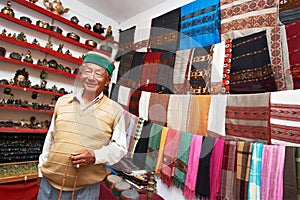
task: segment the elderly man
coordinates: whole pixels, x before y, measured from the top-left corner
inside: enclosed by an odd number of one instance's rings
[[[121,106],[107,97],[103,93],[104,88],[110,83],[112,74],[114,67],[112,60],[108,57],[97,52],[87,52],[78,74],[78,80],[81,86],[75,88],[76,92],[60,97],[56,104],[50,128],[46,137],[42,153],[39,159],[39,176],[42,177],[38,196],[38,200],[59,199],[94,200],[99,199],[100,182],[105,178],[106,174],[105,164],[111,165],[117,162],[127,153],[125,129],[124,127],[123,110]]]

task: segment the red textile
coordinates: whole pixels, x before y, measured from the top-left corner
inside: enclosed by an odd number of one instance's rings
[[[155,92],[156,92],[156,78],[158,70],[158,66],[160,62],[161,52],[147,52],[145,56],[144,63],[142,71],[141,80],[140,79],[141,84],[140,88],[142,91]]]
[[[3,184],[0,184],[0,199],[15,200],[36,200],[37,198],[38,191],[38,187],[36,183],[36,179],[32,180],[24,182],[25,181],[19,182]]]

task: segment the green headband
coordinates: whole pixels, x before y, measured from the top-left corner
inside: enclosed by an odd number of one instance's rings
[[[111,76],[114,69],[115,68],[113,64],[109,60],[102,56],[98,54],[88,53],[86,56],[85,54],[84,61],[82,62],[87,63],[92,63],[100,66],[104,68],[109,74]]]

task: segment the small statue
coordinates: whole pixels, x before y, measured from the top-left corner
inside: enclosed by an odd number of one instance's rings
[[[107,29],[105,37],[113,39],[112,32],[112,28],[110,24]]]
[[[48,1],[50,0],[43,0],[43,4],[47,9],[48,10],[55,14],[60,15],[61,15],[68,12],[71,9],[67,8],[63,8],[62,3],[60,0],[54,0],[51,2]]]
[[[13,39],[16,39],[17,35],[16,37],[16,33],[12,33],[14,34],[11,36]]]
[[[39,0],[29,0],[29,2],[34,3],[35,3]]]
[[[49,39],[47,43],[46,44],[45,48],[51,49],[52,50],[53,49],[53,45],[51,40]]]
[[[63,53],[62,49],[63,49],[64,44],[59,44],[59,46],[57,50],[57,52],[62,53]]]
[[[14,77],[14,85],[22,87],[30,85],[29,77],[29,73],[25,71],[25,68],[21,69],[23,70],[17,70],[17,71]]]
[[[17,36],[16,39],[26,42],[27,42],[26,35],[25,36],[24,32],[20,32]]]
[[[7,31],[5,30],[7,29],[3,29],[1,35],[6,36]]]
[[[72,56],[72,54],[69,49],[67,49],[64,54]]]
[[[96,23],[93,27],[93,31],[99,34],[105,33],[104,32],[105,28],[103,27],[101,23]]]
[[[31,52],[32,51],[28,50],[23,60],[24,62],[28,62],[33,63],[33,60],[31,56]]]
[[[14,17],[14,12],[12,8],[11,7],[11,2],[9,1],[7,1],[7,6],[2,9],[1,12],[12,17]]]
[[[32,43],[33,44],[40,46],[40,45],[36,38],[35,38]]]
[[[46,89],[47,81],[46,80],[42,80],[41,83],[40,89],[41,88],[43,90],[48,90]]]

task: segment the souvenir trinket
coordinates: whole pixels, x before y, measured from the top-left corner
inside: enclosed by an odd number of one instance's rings
[[[11,2],[9,1],[7,1],[7,6],[2,9],[1,8],[1,12],[12,17],[14,17],[14,12],[12,8],[11,7]]]
[[[16,85],[22,87],[30,87],[31,82],[29,80],[29,74],[25,69],[24,67],[22,70],[17,70],[14,77],[14,85]]]
[[[28,50],[24,58],[23,59],[24,62],[28,62],[33,63],[33,60],[31,56],[31,52],[32,51]]]
[[[105,33],[104,32],[105,28],[101,26],[103,25],[100,23],[96,23],[93,27],[93,31],[99,34]]]
[[[80,23],[79,22],[78,18],[76,16],[72,16],[74,17],[71,17],[71,22],[75,23],[76,24]]]
[[[85,44],[95,48],[97,45],[97,43],[95,41],[91,40],[87,40],[86,39]]]
[[[23,17],[20,17],[20,20],[24,21],[31,24],[32,22],[33,21],[29,18],[25,16],[21,16]]]
[[[48,10],[55,14],[60,15],[61,15],[68,12],[70,10],[69,8],[65,8],[62,6],[62,2],[59,0],[54,0],[51,2],[48,1],[50,0],[43,0],[43,4],[47,9]]]
[[[67,37],[77,41],[81,40],[80,39],[80,37],[76,34],[72,32],[71,32],[67,34]]]
[[[5,57],[6,51],[7,50],[3,47],[0,47],[0,56]]]
[[[91,25],[87,23],[87,24],[84,25],[84,27],[90,30],[91,30]]]
[[[9,57],[16,60],[21,60],[22,58],[22,57],[19,53],[15,52],[10,53],[10,56]]]

